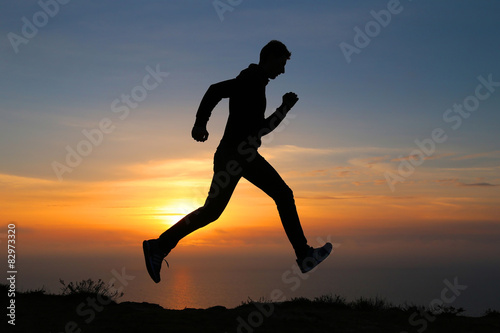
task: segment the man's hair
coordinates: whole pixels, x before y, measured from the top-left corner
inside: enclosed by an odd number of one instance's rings
[[[291,54],[283,43],[277,40],[273,40],[263,47],[260,53],[260,63],[264,62],[268,60],[272,57],[280,58],[281,57],[285,57],[288,59],[290,59]]]

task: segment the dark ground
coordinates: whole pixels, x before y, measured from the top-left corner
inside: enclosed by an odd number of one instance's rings
[[[9,318],[4,315],[2,326],[7,326],[7,332],[69,332],[73,333],[82,332],[216,332],[220,333],[229,332],[247,333],[254,332],[395,332],[424,332],[428,333],[437,332],[475,332],[479,333],[500,332],[500,316],[497,311],[479,318],[466,317],[454,314],[443,314],[419,313],[415,307],[404,309],[400,307],[381,306],[362,302],[355,306],[341,302],[323,301],[311,301],[302,299],[280,303],[247,303],[233,309],[218,307],[202,309],[167,310],[155,304],[127,302],[117,303],[96,295],[49,295],[43,292],[33,292],[16,294],[16,326],[6,325]]]

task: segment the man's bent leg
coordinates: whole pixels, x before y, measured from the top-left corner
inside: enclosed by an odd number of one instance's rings
[[[160,247],[165,250],[173,249],[181,239],[196,230],[218,219],[227,205],[241,176],[242,175],[233,175],[227,172],[225,167],[226,163],[224,161],[220,163],[216,161],[214,173],[209,193],[204,205],[196,210],[187,215],[167,230],[159,237],[160,243]]]
[[[276,202],[280,217],[287,236],[298,257],[304,256],[309,248],[307,244],[307,240],[303,232],[297,212],[292,190],[286,184],[274,168],[259,154],[244,168],[243,177],[262,190]]]

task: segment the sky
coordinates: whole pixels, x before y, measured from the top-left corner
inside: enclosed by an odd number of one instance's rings
[[[221,101],[214,111],[207,127],[211,137],[203,144],[189,137],[199,103],[209,85],[235,77],[251,63],[257,63],[260,49],[273,38],[284,42],[292,54],[284,73],[267,85],[267,115],[280,105],[282,94],[293,90],[300,99],[280,128],[264,139],[260,150],[293,190],[303,227],[310,242],[322,236],[340,245],[339,255],[361,264],[396,265],[410,259],[423,265],[482,264],[487,269],[498,266],[500,226],[500,142],[498,133],[500,97],[499,1],[314,1],[120,1],[39,1],[5,2],[0,13],[0,199],[0,217],[4,225],[16,223],[19,253],[27,257],[68,255],[137,254],[143,239],[153,238],[204,202],[212,174],[213,155],[223,132],[228,113],[228,100]],[[226,211],[217,222],[184,239],[178,246],[183,255],[206,253],[260,254],[270,250],[291,254],[273,201],[246,181],[241,181]]]

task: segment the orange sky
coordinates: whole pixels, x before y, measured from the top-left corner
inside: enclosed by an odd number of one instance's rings
[[[135,252],[143,239],[156,237],[180,218],[203,204],[211,176],[211,158],[155,161],[126,166],[123,179],[86,181],[69,180],[59,181],[4,175],[0,175],[2,203],[2,216],[5,221],[16,221],[19,229],[19,239],[23,240],[23,252],[37,254],[118,251]],[[277,168],[293,190],[304,229],[310,241],[316,237],[330,235],[333,240],[360,239],[372,240],[408,234],[416,238],[429,236],[434,230],[438,235],[449,226],[451,238],[466,234],[479,236],[488,236],[488,230],[470,228],[475,223],[498,222],[499,187],[467,186],[453,179],[438,182],[419,179],[400,184],[395,194],[390,191],[371,160],[368,168],[357,160],[344,165],[327,169],[315,169],[300,161],[301,153],[318,160],[326,153],[321,151],[308,151],[287,146],[263,149],[263,153]],[[239,184],[227,209],[219,220],[182,241],[180,246],[204,246],[205,251],[216,251],[227,246],[237,246],[240,251],[257,251],[252,244],[258,243],[260,248],[287,243],[274,202],[262,192],[244,180]],[[279,160],[284,153],[286,158]]]

